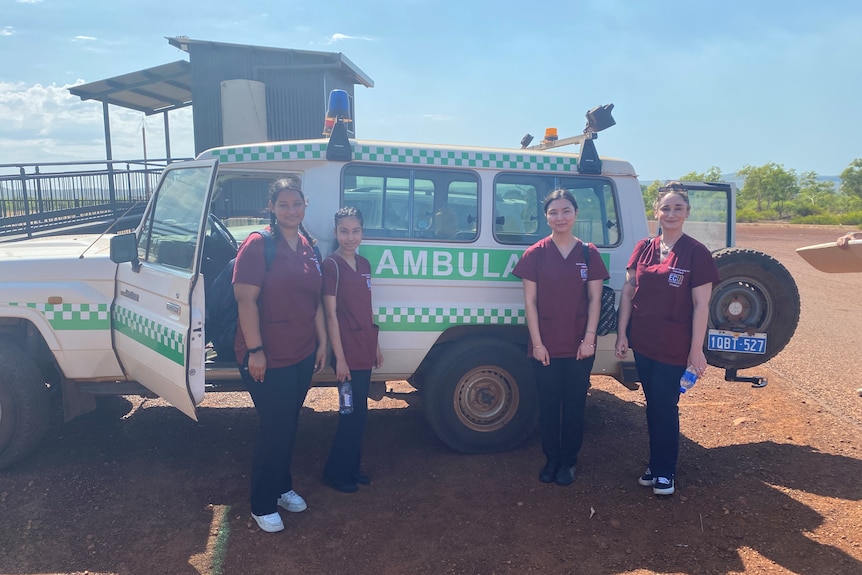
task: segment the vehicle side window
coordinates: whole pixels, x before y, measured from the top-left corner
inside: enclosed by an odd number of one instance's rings
[[[434,170],[418,170],[385,166],[361,165],[350,165],[345,168],[342,179],[342,205],[356,207],[362,211],[364,222],[364,237],[369,238],[397,238],[430,239],[450,241],[472,241],[478,236],[478,202],[479,192],[478,177],[472,172],[446,169]]]
[[[530,245],[551,233],[544,215],[543,202],[548,193],[557,188],[567,189],[573,194],[578,204],[578,214],[574,232],[582,240],[591,242],[600,247],[608,247],[618,244],[620,240],[618,212],[615,192],[610,180],[583,177],[563,178],[539,175],[502,173],[494,181],[494,235],[497,241],[504,244]]]
[[[167,173],[157,194],[142,231],[138,246],[138,256],[140,261],[163,265],[191,272],[194,267],[194,256],[197,245],[201,216],[201,197],[205,197],[206,191],[209,184],[209,169],[196,169],[178,170]]]
[[[618,210],[615,193],[610,181],[606,180],[579,178],[560,178],[559,187],[569,190],[575,198],[578,204],[578,213],[575,228],[575,234],[585,242],[591,242],[600,247],[609,247],[617,245],[621,241]]]

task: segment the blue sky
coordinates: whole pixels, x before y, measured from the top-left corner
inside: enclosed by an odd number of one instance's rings
[[[857,1],[727,0],[723,2],[626,0],[466,1],[425,0],[200,2],[154,0],[144,3],[79,0],[0,0],[0,163],[104,159],[101,105],[71,96],[65,88],[189,57],[164,39],[181,35],[200,40],[343,53],[376,82],[374,88],[355,87],[359,137],[398,141],[515,147],[527,131],[540,139],[546,126],[557,127],[561,138],[582,132],[586,109],[613,102],[617,125],[599,135],[599,154],[630,160],[643,179],[666,179],[718,166],[724,173],[772,162],[797,171],[836,176],[862,153],[862,3]],[[142,158],[142,126],[147,129],[148,157],[164,157],[162,118],[111,107],[115,158]],[[187,110],[171,113],[172,155],[192,154],[191,116]]]

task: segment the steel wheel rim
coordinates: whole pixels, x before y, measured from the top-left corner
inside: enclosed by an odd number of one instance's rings
[[[724,282],[715,288],[712,298],[711,313],[714,328],[730,323],[734,327],[745,327],[759,329],[770,324],[773,312],[773,306],[767,295],[767,291],[761,283],[748,278]],[[726,311],[729,306],[733,306],[736,298],[744,299],[749,307],[747,317],[742,319],[740,323],[735,324]]]
[[[469,371],[458,382],[454,396],[454,408],[459,421],[471,430],[482,432],[490,432],[503,428],[514,418],[519,401],[518,386],[509,372],[494,366],[480,366]]]

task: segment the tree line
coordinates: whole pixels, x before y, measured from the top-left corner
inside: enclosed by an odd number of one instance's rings
[[[745,165],[735,176],[743,179],[743,185],[737,189],[737,222],[776,220],[813,224],[862,226],[862,157],[852,161],[840,175],[841,184],[836,187],[835,182],[819,180],[816,172],[810,171],[797,175],[794,170],[772,162],[759,166]],[[722,172],[718,167],[713,166],[705,172],[691,172],[681,176],[679,180],[714,182],[722,181]],[[662,182],[656,181],[651,184],[642,186],[645,208],[649,217],[653,217],[653,206]]]

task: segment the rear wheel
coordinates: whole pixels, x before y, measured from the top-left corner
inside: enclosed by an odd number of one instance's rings
[[[41,373],[34,362],[18,347],[6,341],[0,341],[0,469],[7,467],[30,453],[39,443],[48,429],[50,420],[50,404],[48,391]]]
[[[536,423],[537,403],[533,372],[524,349],[508,341],[483,338],[453,342],[451,348],[441,354],[428,372],[423,389],[423,402],[427,419],[437,435],[444,443],[455,450],[467,453],[492,452],[511,448],[524,441]]]
[[[730,248],[715,252],[714,257],[721,279],[713,288],[709,309],[709,328],[740,332],[767,333],[766,353],[754,354],[731,352],[705,351],[708,364],[721,368],[743,369],[760,365],[778,354],[789,342],[797,327],[800,311],[800,300],[797,286],[791,275],[783,265],[769,255],[754,250]]]

